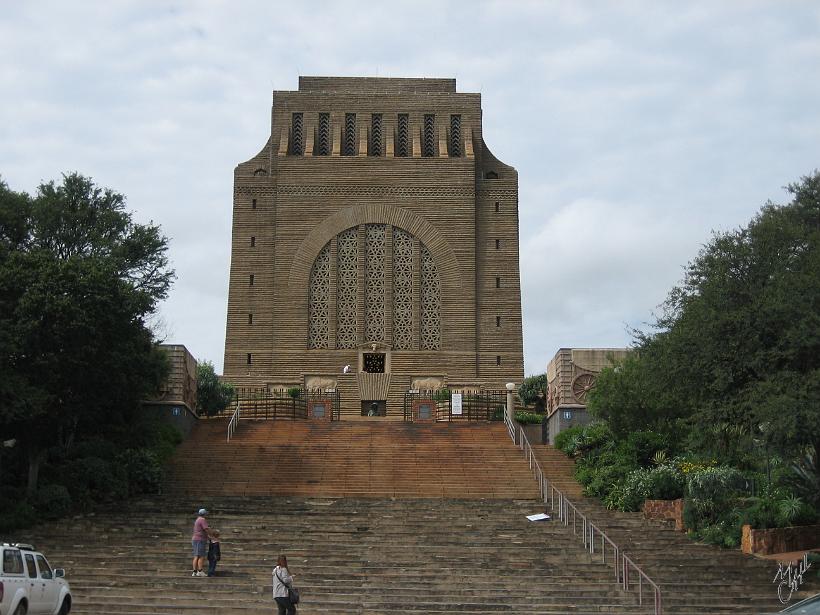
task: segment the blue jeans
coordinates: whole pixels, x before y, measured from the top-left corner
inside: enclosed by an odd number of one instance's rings
[[[215,576],[215,572],[218,560],[209,558],[208,563],[208,570],[207,574],[210,578],[210,576]]]

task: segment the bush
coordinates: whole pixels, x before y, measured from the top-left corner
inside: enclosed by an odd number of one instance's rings
[[[451,395],[451,390],[444,388],[446,389],[438,389],[433,392],[433,400],[439,402],[446,401],[450,401]]]
[[[716,466],[689,473],[687,477],[687,490],[697,515],[700,519],[711,523],[728,511],[730,505],[745,482],[739,471],[734,468],[726,466]]]
[[[33,499],[33,505],[40,518],[51,519],[56,519],[65,516],[71,511],[72,505],[72,501],[71,496],[67,488],[62,485],[53,484],[44,486],[38,490]]]
[[[579,439],[584,432],[584,426],[575,426],[560,432],[555,438],[555,447],[569,456],[574,456],[580,441]]]
[[[31,504],[24,500],[19,502],[8,511],[0,515],[0,532],[9,532],[21,528],[33,526],[37,521],[37,513]]]
[[[668,444],[664,436],[652,431],[637,431],[629,434],[623,446],[625,450],[631,454],[636,464],[640,466],[645,466],[651,464],[656,453],[661,452],[665,453],[668,448]]]
[[[131,494],[157,493],[160,489],[164,472],[155,452],[145,449],[127,449],[118,456],[117,462],[125,469]]]
[[[683,495],[684,487],[684,479],[676,469],[670,466],[659,466],[654,468],[641,468],[630,472],[622,482],[616,485],[604,499],[605,504],[609,509],[616,508],[623,511],[639,511],[645,499],[661,499],[665,500],[676,499]]]
[[[724,520],[717,523],[704,526],[702,529],[689,532],[690,537],[707,543],[726,548],[736,548],[740,545],[742,531],[740,526]]]
[[[65,469],[65,483],[74,501],[83,506],[88,506],[93,501],[121,500],[126,498],[128,494],[128,485],[127,474],[124,468],[116,462],[109,462],[96,457],[88,457],[70,461]]]
[[[519,423],[524,424],[540,424],[544,416],[533,412],[517,411],[514,416],[515,420]]]

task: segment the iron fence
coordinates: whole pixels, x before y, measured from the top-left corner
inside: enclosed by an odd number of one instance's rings
[[[316,419],[339,420],[340,416],[340,396],[337,389],[305,389],[301,388],[283,389],[269,389],[265,387],[236,387],[230,407],[235,407],[237,403],[241,406],[242,419],[305,419],[309,418]]]
[[[438,422],[503,421],[506,404],[506,391],[491,390],[453,391],[446,389],[437,390],[412,390],[404,393],[403,417],[406,422]]]

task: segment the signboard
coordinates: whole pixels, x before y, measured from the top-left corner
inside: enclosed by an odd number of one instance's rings
[[[451,414],[456,415],[462,415],[462,393],[451,393]]]

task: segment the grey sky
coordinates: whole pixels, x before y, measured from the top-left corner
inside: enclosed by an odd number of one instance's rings
[[[168,341],[187,345],[197,358],[212,360],[221,372],[229,263],[233,167],[261,149],[269,133],[270,91],[296,89],[298,75],[456,77],[459,92],[482,92],[485,140],[496,156],[519,170],[522,280],[526,372],[539,374],[557,348],[564,346],[623,346],[631,340],[625,328],[646,322],[711,232],[744,225],[767,199],[784,202],[783,186],[820,167],[820,2],[569,2],[508,1],[484,2],[150,2],[133,0],[106,2],[3,2],[0,29],[0,174],[13,189],[33,191],[38,183],[75,169],[126,195],[139,220],[159,223],[171,240],[171,257],[179,279],[160,314]]]

